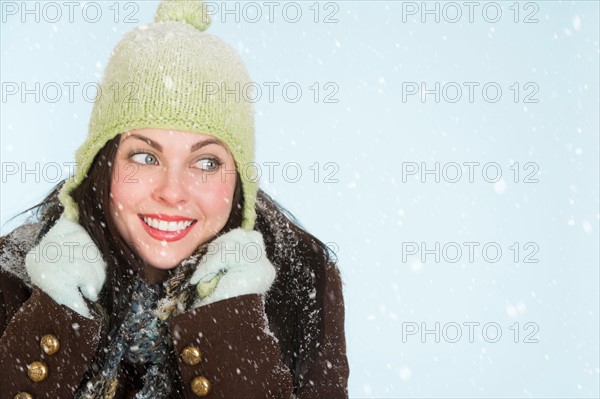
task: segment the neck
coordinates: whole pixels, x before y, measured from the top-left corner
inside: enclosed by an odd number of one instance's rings
[[[150,284],[158,284],[164,282],[167,278],[169,274],[169,270],[158,269],[147,264],[144,268],[142,276],[145,281]]]

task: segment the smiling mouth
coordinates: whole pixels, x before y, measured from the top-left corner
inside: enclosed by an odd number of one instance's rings
[[[193,227],[196,224],[197,220],[176,216],[171,216],[158,214],[146,215],[139,214],[138,216],[144,228],[149,235],[157,240],[166,241],[174,241],[182,239]]]

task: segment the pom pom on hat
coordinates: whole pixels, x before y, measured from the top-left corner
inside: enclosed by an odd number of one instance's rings
[[[211,24],[211,19],[205,3],[200,0],[162,0],[158,7],[154,18],[156,22],[175,21],[181,21],[186,22],[201,31],[205,31]]]

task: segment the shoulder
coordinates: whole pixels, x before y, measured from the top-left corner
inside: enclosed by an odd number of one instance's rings
[[[0,278],[4,279],[10,277],[17,279],[29,287],[31,284],[25,269],[24,264],[25,256],[34,246],[42,226],[41,222],[23,224],[8,234],[0,237]]]
[[[0,333],[2,332],[15,313],[31,295],[31,283],[25,269],[24,260],[27,253],[32,248],[41,229],[41,223],[28,223],[17,228],[7,235],[0,237]]]

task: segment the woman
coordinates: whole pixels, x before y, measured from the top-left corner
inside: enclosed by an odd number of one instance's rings
[[[0,241],[0,391],[5,398],[120,398],[267,397],[280,398],[347,397],[348,366],[345,352],[344,315],[341,278],[325,244],[306,232],[261,189],[251,172],[254,159],[254,129],[252,104],[228,93],[251,82],[238,55],[222,41],[203,32],[210,22],[202,2],[167,1],[160,4],[153,24],[141,27],[126,35],[114,50],[100,86],[103,93],[120,86],[129,96],[98,96],[92,112],[88,138],[76,153],[77,173],[58,187],[38,206],[39,221],[23,225]]]

